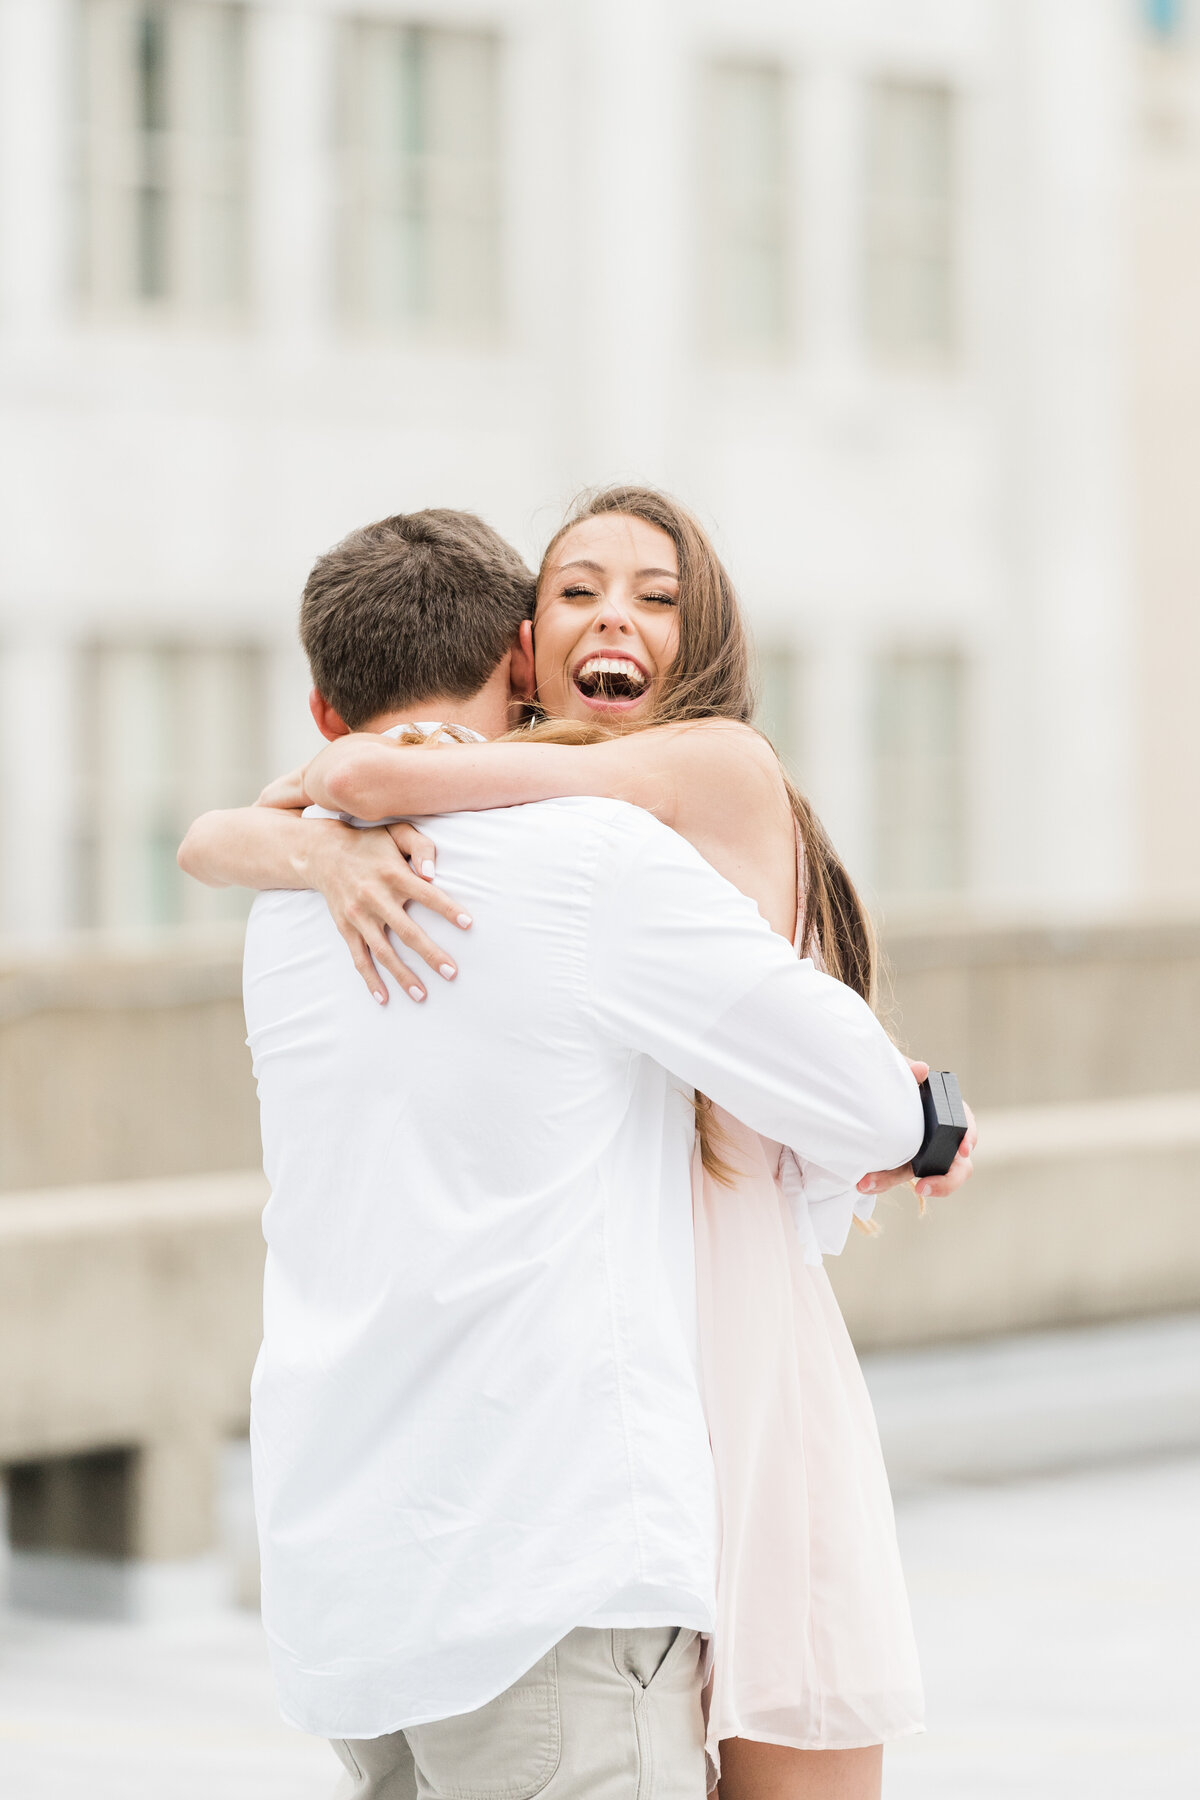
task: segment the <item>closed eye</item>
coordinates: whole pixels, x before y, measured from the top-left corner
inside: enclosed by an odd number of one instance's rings
[[[645,602],[675,607],[678,603],[676,598],[668,595],[657,593],[651,593],[639,597]]]
[[[563,597],[570,598],[590,598],[595,597],[594,591],[589,589],[584,586],[574,586],[563,590]]]

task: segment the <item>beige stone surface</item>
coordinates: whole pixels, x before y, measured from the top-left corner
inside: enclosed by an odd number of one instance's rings
[[[0,970],[0,1190],[245,1168],[260,1160],[257,1107],[241,1007],[240,932],[195,939],[176,934],[141,949],[98,942],[74,947],[50,958],[27,959]]]
[[[178,1517],[177,1497],[189,1487],[197,1440],[214,1442],[245,1427],[248,1380],[261,1333],[263,1177],[254,1172],[0,1195],[0,1460],[12,1461],[135,1445],[161,1445],[161,1457],[146,1473],[146,1527],[152,1542],[162,1535],[152,1521],[165,1507]]]
[[[1195,1307],[1200,1301],[1200,1234],[1194,1228],[1200,1196],[1200,1093],[982,1113],[976,1175],[956,1197],[930,1202],[924,1218],[907,1187],[883,1198],[877,1212],[882,1232],[872,1239],[854,1232],[843,1256],[827,1265],[856,1345],[866,1349],[926,1343]]]
[[[894,995],[889,1021],[911,1053],[959,1072],[964,1092],[976,1107],[1010,1107],[1200,1089],[1200,919],[1170,917],[1105,923],[984,924],[959,922],[907,927],[893,919],[883,935]]]

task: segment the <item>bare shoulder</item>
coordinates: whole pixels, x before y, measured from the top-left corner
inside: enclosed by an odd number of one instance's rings
[[[710,820],[726,814],[736,819],[748,813],[760,823],[765,816],[781,816],[788,804],[781,767],[772,746],[753,727],[730,720],[710,720],[664,730],[663,760],[670,774],[676,815],[670,822],[682,829],[681,820],[701,809]]]
[[[781,767],[771,745],[749,726],[726,720],[708,720],[636,731],[574,752],[603,774],[602,782],[582,790],[638,806],[689,841],[710,865],[754,901],[773,928],[789,938],[794,928],[796,900],[796,861],[794,823]]]
[[[796,901],[796,863],[794,825],[782,770],[772,746],[753,728],[733,721],[715,720],[664,729],[663,782],[670,806],[659,815],[691,843],[716,870],[753,899],[772,928],[789,938],[794,928]]]
[[[710,767],[725,762],[735,773],[740,769],[779,773],[778,759],[770,744],[753,726],[729,719],[716,718],[664,728],[664,736],[669,736],[675,751],[681,758],[701,762]]]

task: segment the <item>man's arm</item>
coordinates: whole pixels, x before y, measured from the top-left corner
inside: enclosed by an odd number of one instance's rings
[[[646,1053],[757,1131],[788,1145],[805,1160],[852,1186],[868,1171],[897,1167],[910,1161],[923,1136],[922,1108],[913,1074],[864,1001],[846,987],[797,958],[790,944],[767,926],[754,906],[676,835],[636,812],[606,826],[597,865],[586,967],[587,1000],[602,1030],[633,1049]]]

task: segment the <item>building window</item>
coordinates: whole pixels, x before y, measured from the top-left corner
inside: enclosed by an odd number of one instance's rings
[[[502,315],[499,123],[499,41],[490,33],[350,20],[342,31],[338,135],[340,146],[340,272],[344,312],[353,321],[373,329],[426,330],[465,340],[489,335]]]
[[[207,0],[82,0],[80,90],[81,285],[88,300],[100,309],[170,312],[212,320],[237,314],[247,296],[247,184],[244,7]]]
[[[251,803],[265,780],[266,658],[257,647],[107,644],[85,651],[83,667],[82,898],[83,923],[111,929],[135,929],[232,916],[244,911],[244,899],[231,890],[209,890],[181,875],[174,857],[189,822],[205,809]]]
[[[901,361],[942,359],[952,350],[955,332],[954,203],[954,98],[947,87],[887,80],[874,83],[868,93],[864,270],[867,336],[872,347],[883,359]]]
[[[900,653],[881,657],[874,672],[876,884],[884,899],[914,900],[955,894],[964,887],[966,862],[964,736],[964,669],[960,657],[942,654]]]
[[[791,192],[787,119],[788,84],[782,67],[769,64],[723,62],[710,65],[704,85],[702,110],[704,258],[703,277],[709,342],[717,353],[751,356],[777,356],[788,348],[792,315]]]
[[[767,736],[790,774],[797,775],[801,753],[802,720],[800,707],[801,659],[791,645],[775,645],[759,649],[757,657],[758,690],[759,696],[755,722]]]

